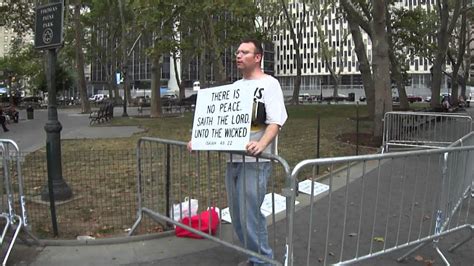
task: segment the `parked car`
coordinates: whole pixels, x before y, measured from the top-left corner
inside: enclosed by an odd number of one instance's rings
[[[161,96],[161,103],[163,106],[168,105],[174,105],[178,103],[178,96],[175,94],[165,94]]]
[[[343,94],[338,94],[338,96],[336,97],[332,96],[326,97],[323,98],[324,101],[334,101],[338,102],[339,101],[343,101],[348,100],[348,96]]]
[[[106,99],[107,99],[108,96],[104,94],[97,94],[93,95],[88,99],[93,102],[100,103]]]
[[[408,102],[412,103],[417,102],[421,102],[423,101],[422,97],[418,96],[410,95],[407,96]]]
[[[21,99],[20,106],[27,108],[25,107],[31,106],[34,108],[40,108],[42,103],[43,103],[43,98],[38,96],[29,96]]]

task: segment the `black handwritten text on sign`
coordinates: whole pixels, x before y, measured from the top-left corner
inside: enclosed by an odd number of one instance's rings
[[[240,87],[233,85],[227,85],[198,91],[198,93],[192,133],[192,144],[193,150],[245,150],[245,145],[249,142],[250,132],[251,116],[253,97],[253,92],[250,88]]]

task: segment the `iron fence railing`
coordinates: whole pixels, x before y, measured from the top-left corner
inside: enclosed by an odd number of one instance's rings
[[[112,150],[108,151],[100,150],[78,151],[62,152],[63,172],[63,178],[68,185],[72,189],[73,197],[66,201],[56,201],[56,212],[60,239],[72,239],[80,236],[99,237],[127,235],[127,231],[134,222],[136,210],[136,192],[135,187],[136,159],[134,150]],[[21,162],[24,179],[24,191],[26,207],[29,212],[31,229],[39,238],[52,238],[53,234],[49,202],[49,198],[41,197],[47,185],[47,171],[46,156],[43,151],[27,154],[21,154]]]

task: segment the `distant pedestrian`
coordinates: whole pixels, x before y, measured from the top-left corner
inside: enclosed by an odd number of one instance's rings
[[[6,126],[6,118],[4,114],[3,109],[0,108],[0,123],[2,127],[4,132],[8,132],[9,130]]]
[[[450,110],[451,107],[450,102],[450,97],[448,96],[444,96],[443,100],[442,101],[442,106],[444,110],[445,112],[446,110],[446,112]]]
[[[14,123],[18,123],[19,121],[19,113],[14,106],[12,106],[7,109],[6,109],[5,113],[10,119],[14,121]]]

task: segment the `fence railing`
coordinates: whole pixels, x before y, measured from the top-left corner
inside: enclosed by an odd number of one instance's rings
[[[211,151],[189,153],[186,148],[186,143],[175,141],[151,138],[141,138],[137,144],[138,207],[137,220],[131,230],[130,235],[141,227],[154,226],[158,223],[166,230],[171,229],[173,225],[181,227],[200,236],[272,264],[280,265],[285,258],[286,242],[285,235],[280,242],[281,231],[288,232],[287,221],[293,217],[287,215],[293,205],[289,201],[294,183],[291,179],[289,165],[281,157],[272,155],[263,155],[255,160],[257,165],[264,164],[266,159],[270,160],[273,168],[266,191],[257,190],[258,197],[265,195],[262,212],[268,214],[267,220],[270,224],[268,235],[275,255],[273,259],[264,256],[258,252],[247,247],[246,241],[241,246],[230,231],[231,227],[221,221],[229,218],[228,210],[223,209],[233,203],[227,200],[227,193],[238,193],[238,190],[226,191],[225,180],[227,163],[242,161],[247,162],[254,159],[237,152],[230,154],[225,152]],[[199,200],[199,212],[212,207],[218,207],[220,219],[216,236],[195,230],[188,224],[183,224],[180,217],[174,217],[174,212],[170,212],[174,205],[183,202],[185,198]],[[241,206],[243,221],[247,221],[246,216],[252,202],[244,197],[243,207]],[[258,179],[244,178],[241,193],[254,184]],[[248,227],[244,224],[241,229],[246,231]],[[182,216],[188,216],[187,211]],[[244,175],[247,170],[244,166]],[[284,194],[280,197],[278,193]]]
[[[72,191],[73,197],[66,201],[55,201],[58,225],[59,239],[99,238],[127,236],[128,231],[135,219],[136,207],[136,158],[134,150],[72,149],[74,150],[64,149],[62,153],[62,176]],[[24,185],[25,204],[29,215],[29,224],[33,233],[40,239],[50,239],[54,237],[53,232],[49,198],[43,198],[48,183],[47,158],[43,149],[30,154],[20,153],[20,159]],[[144,233],[151,233],[159,231],[154,229]]]
[[[18,146],[15,142],[5,139],[0,139],[0,155],[2,162],[2,170],[0,174],[1,178],[0,187],[1,194],[0,203],[1,210],[0,217],[6,221],[2,231],[0,239],[2,265],[6,265],[9,256],[20,232],[23,231],[35,240],[37,239],[29,232],[28,218],[25,203],[25,199],[23,191],[23,179],[20,162],[21,158]]]
[[[474,197],[474,152],[470,152],[461,155],[457,153],[445,153],[442,168],[444,176],[442,187],[442,193],[440,199],[440,207],[437,211],[436,215],[437,221],[437,226],[434,233],[450,232],[464,228],[470,229],[470,234],[463,240],[452,246],[448,251],[453,251],[468,241],[473,238],[474,228],[474,220],[470,220],[470,224],[466,222],[469,215],[470,198]],[[468,146],[474,147],[474,132],[472,132],[448,146],[451,148]],[[425,242],[415,247],[398,259],[400,261],[406,258],[415,251],[429,243]],[[446,264],[450,264],[437,246],[438,239],[433,239],[433,246]],[[465,208],[467,217],[461,217],[463,212],[461,208]]]
[[[304,247],[307,251],[305,255],[295,256],[289,265],[312,265],[316,261],[321,261],[325,264],[347,264],[365,260],[407,247],[439,241],[441,237],[463,229],[472,229],[474,222],[471,197],[465,197],[473,178],[474,146],[467,147],[453,147],[440,149],[390,153],[373,155],[305,160],[296,165],[292,173],[293,179],[301,178],[301,172],[323,166],[331,170],[325,182],[329,187],[329,191],[316,200],[314,196],[310,196],[310,205],[297,211],[291,227],[295,232],[291,235],[308,236],[304,239],[290,238],[289,251],[293,250],[294,246]],[[345,170],[337,172],[334,166],[344,164]],[[441,252],[436,246],[438,253],[442,256]]]
[[[472,120],[471,116],[442,113],[406,112],[386,112],[384,119],[383,142],[382,147],[384,152],[395,150],[419,149],[446,147],[455,141],[461,138],[472,131]]]

